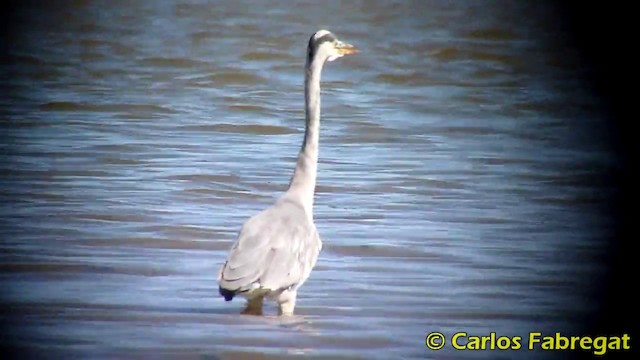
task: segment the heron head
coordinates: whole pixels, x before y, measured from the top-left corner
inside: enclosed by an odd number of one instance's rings
[[[359,51],[352,45],[338,40],[334,34],[327,30],[320,30],[310,37],[308,48],[308,63],[310,64],[314,61],[321,60],[322,62],[327,61],[332,61],[343,56],[357,53]]]

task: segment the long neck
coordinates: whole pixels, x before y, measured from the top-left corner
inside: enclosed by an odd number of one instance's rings
[[[316,182],[318,157],[320,114],[320,76],[323,65],[323,61],[314,61],[306,66],[305,81],[305,111],[306,121],[304,139],[298,158],[295,170],[290,182],[289,187],[285,196],[300,201],[310,217],[312,217],[314,196]]]

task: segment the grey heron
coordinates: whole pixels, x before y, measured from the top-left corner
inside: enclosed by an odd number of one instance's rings
[[[352,45],[338,40],[336,36],[327,30],[319,30],[312,35],[308,43],[305,67],[305,129],[304,138],[288,188],[273,205],[250,217],[242,226],[238,235],[218,273],[219,294],[229,301],[238,294],[248,300],[242,314],[261,315],[264,297],[277,301],[279,315],[292,315],[296,304],[297,292],[309,276],[316,263],[319,254],[322,248],[322,243],[313,220],[313,207],[317,173],[320,115],[320,88],[321,72],[326,61],[333,61],[342,56],[356,53],[357,49]]]

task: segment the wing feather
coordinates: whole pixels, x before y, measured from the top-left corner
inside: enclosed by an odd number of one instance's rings
[[[278,204],[252,217],[243,225],[237,240],[234,244],[219,274],[219,283],[221,287],[233,291],[241,292],[259,288],[270,290],[276,290],[291,287],[303,282],[309,274],[315,263],[321,248],[321,244],[315,227],[305,214],[303,208],[298,204],[289,202]]]

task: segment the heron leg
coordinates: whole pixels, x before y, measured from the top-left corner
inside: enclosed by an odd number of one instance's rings
[[[263,296],[258,296],[248,299],[247,303],[244,309],[241,313],[241,314],[250,315],[262,315],[263,313]]]
[[[290,291],[292,290],[285,290],[279,295],[277,300],[279,308],[279,315],[293,315],[296,302],[297,292],[296,290]]]

